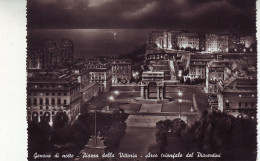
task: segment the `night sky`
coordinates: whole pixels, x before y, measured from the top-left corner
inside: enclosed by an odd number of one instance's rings
[[[117,28],[126,29],[133,28],[137,29],[144,28],[170,28],[183,29],[210,30],[230,30],[256,33],[255,25],[256,17],[256,0],[28,0],[27,8],[28,20],[27,18],[28,28],[97,28],[102,29]]]

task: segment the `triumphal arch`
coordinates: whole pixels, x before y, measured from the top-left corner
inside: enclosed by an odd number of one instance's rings
[[[152,99],[163,100],[165,97],[165,89],[164,76],[164,72],[154,71],[146,71],[142,73],[141,90],[141,99]]]

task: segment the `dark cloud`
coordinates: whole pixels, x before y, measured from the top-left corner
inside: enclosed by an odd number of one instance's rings
[[[255,31],[256,7],[256,0],[28,0],[27,10],[28,16],[28,27],[31,28],[179,28],[210,29],[238,29],[251,31]]]

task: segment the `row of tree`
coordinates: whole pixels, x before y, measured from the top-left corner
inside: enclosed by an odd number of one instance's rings
[[[221,154],[221,159],[217,158],[216,160],[256,160],[256,138],[257,134],[256,125],[257,125],[256,121],[249,118],[243,119],[236,118],[220,112],[213,111],[209,113],[208,112],[204,112],[199,120],[195,122],[189,126],[183,121],[179,119],[172,120],[167,120],[158,122],[156,126],[156,143],[151,145],[148,150],[153,153],[158,154],[167,152],[165,150],[167,146],[170,148],[177,145],[171,144],[167,145],[167,140],[169,136],[173,135],[178,137],[186,147],[186,152],[199,152],[207,154]],[[189,158],[195,160],[198,158]],[[214,160],[214,158],[210,159]]]
[[[77,155],[84,147],[87,143],[90,137],[95,134],[95,113],[91,113],[87,112],[79,116],[80,117],[71,124],[68,123],[68,117],[65,112],[58,112],[54,119],[53,126],[51,127],[46,119],[42,119],[41,122],[28,122],[28,152],[29,160],[33,160],[34,153],[57,153],[55,152],[64,153],[71,153]],[[96,118],[97,132],[105,138],[105,143],[108,147],[108,151],[112,151],[117,148],[119,144],[121,139],[125,133],[126,125],[125,121],[128,116],[123,110],[120,109],[111,114],[96,112]]]

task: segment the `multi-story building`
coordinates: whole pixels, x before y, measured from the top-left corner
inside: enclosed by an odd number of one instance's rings
[[[181,33],[183,34],[179,34],[177,37],[177,45],[179,49],[185,49],[189,48],[192,49],[199,50],[199,35],[196,33]]]
[[[49,73],[39,72],[28,78],[27,83],[27,119],[30,121],[34,121],[39,122],[43,119],[47,119],[51,124],[57,112],[61,111],[65,111],[69,117],[70,120],[74,120],[77,115],[79,114],[80,110],[80,99],[81,101],[80,92],[80,86],[76,78],[71,75],[62,75],[58,72],[54,73]]]
[[[229,51],[230,53],[234,53],[239,52],[240,37],[239,34],[235,33],[232,32],[229,36],[229,44],[228,42],[229,47]]]
[[[195,54],[191,54],[190,56],[189,65],[189,72],[188,76],[184,77],[184,79],[189,78],[192,80],[198,78],[205,79],[206,77],[206,67],[209,62],[214,59],[217,59],[218,55],[216,54],[198,54],[200,55]]]
[[[230,79],[222,81],[222,80],[217,83],[218,93],[217,95],[218,99],[218,104],[219,110],[226,113],[234,116],[243,115],[255,116],[256,115],[257,95],[257,80],[255,79],[250,79],[234,77],[231,77]]]
[[[74,56],[74,48],[73,41],[67,38],[64,38],[61,40],[60,47],[62,55],[63,60],[64,58],[63,64],[64,62],[65,60],[68,64],[71,63],[72,63]]]
[[[178,53],[180,56],[182,52],[180,51],[170,51],[162,50],[160,51],[154,52],[146,51],[145,56],[145,63],[149,68],[152,71],[159,71],[164,72],[165,80],[176,80],[176,74],[179,70],[176,59],[180,59],[176,57],[178,57]]]
[[[211,52],[209,53],[216,52],[228,52],[228,41],[229,43],[228,39],[229,35],[225,33],[207,33],[205,37],[205,46],[206,52]]]
[[[31,68],[38,69],[49,69],[51,70],[64,67],[72,63],[73,59],[73,43],[71,40],[67,39],[62,39],[60,48],[57,47],[56,41],[51,39],[52,40],[45,40],[44,43],[43,47],[40,49],[28,49],[27,56],[27,69],[33,69]]]
[[[121,84],[125,84],[129,83],[132,76],[132,63],[130,59],[113,59],[115,60],[111,60],[112,72],[112,85]]]
[[[229,44],[228,46],[229,41],[228,38],[229,40],[229,35],[225,33],[220,33],[222,34],[218,34],[217,45],[217,52],[223,53],[227,53],[229,51],[228,48]]]
[[[81,102],[81,104],[83,104],[87,102],[97,95],[99,91],[99,83],[95,82],[90,82],[90,75],[89,71],[85,66],[83,62],[79,62],[79,63],[73,65],[72,68],[72,72],[74,76],[75,76],[80,84]]]
[[[216,83],[221,80],[222,80],[226,79],[224,77],[225,69],[228,70],[225,68],[229,67],[232,62],[231,62],[227,60],[213,60],[209,62],[206,67],[206,89],[207,93],[216,93],[217,91]]]
[[[201,34],[203,33],[199,34],[199,51],[205,51],[205,34]]]
[[[27,69],[42,69],[44,64],[43,59],[43,50],[39,49],[28,49],[27,54]]]
[[[148,35],[148,39],[147,43],[149,47],[150,45],[152,48],[156,46],[158,48],[163,48],[164,45],[162,44],[164,44],[163,39],[163,31],[151,31],[153,32],[149,32]]]
[[[90,76],[90,82],[98,82],[99,84],[99,91],[105,92],[109,91],[110,88],[112,84],[112,70],[110,62],[108,62],[101,60],[94,59],[92,60],[87,60],[86,64],[85,65],[88,70],[89,70]]]
[[[169,36],[168,35],[169,40],[168,38],[169,42],[168,40],[169,48],[170,49],[174,49],[174,50],[178,49],[177,36],[183,32],[179,30],[172,30],[168,32]]]

